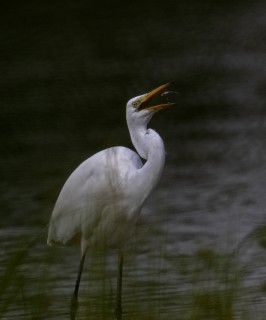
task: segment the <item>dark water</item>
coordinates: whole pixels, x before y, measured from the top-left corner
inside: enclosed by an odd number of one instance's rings
[[[131,146],[125,121],[125,105],[127,100],[170,80],[176,80],[175,88],[180,94],[173,99],[178,103],[175,108],[156,115],[150,125],[158,131],[164,139],[167,152],[165,169],[160,183],[144,208],[134,243],[126,255],[124,298],[125,319],[264,319],[266,310],[266,250],[266,153],[265,149],[266,119],[265,103],[266,93],[266,7],[263,1],[223,3],[180,1],[119,3],[113,2],[90,3],[86,1],[22,2],[2,3],[0,81],[1,101],[0,152],[1,180],[0,188],[1,228],[1,273],[0,316],[4,319],[65,319],[76,274],[79,255],[76,247],[46,248],[46,227],[55,201],[65,179],[79,163],[97,151],[113,145]],[[105,255],[93,253],[88,259],[81,294],[81,318],[90,315],[94,319],[110,319],[113,306],[116,264],[114,251]]]

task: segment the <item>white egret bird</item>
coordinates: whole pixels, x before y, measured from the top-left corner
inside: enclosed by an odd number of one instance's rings
[[[81,257],[77,280],[71,303],[71,319],[75,319],[78,305],[78,291],[86,252],[89,247],[101,244],[105,246],[115,245],[119,251],[118,260],[117,292],[116,299],[116,310],[117,318],[120,319],[122,314],[121,301],[123,254],[123,245],[132,233],[142,206],[145,201],[157,183],[161,175],[165,159],[165,151],[163,141],[157,132],[151,129],[147,129],[147,124],[155,113],[159,110],[171,107],[173,103],[165,103],[154,106],[148,106],[148,101],[163,92],[171,83],[167,83],[146,94],[133,98],[128,101],[126,108],[127,123],[132,142],[138,153],[122,146],[109,148],[97,153],[82,163],[70,176],[62,188],[56,203],[50,220],[47,243],[51,245],[55,243],[66,243],[78,235],[81,242]],[[146,160],[144,165],[140,157]]]

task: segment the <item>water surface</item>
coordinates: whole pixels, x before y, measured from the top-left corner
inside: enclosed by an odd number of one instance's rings
[[[1,141],[0,152],[1,182],[0,189],[1,225],[0,233],[1,253],[1,271],[0,316],[4,319],[66,319],[78,265],[79,251],[78,247],[50,248],[46,246],[46,229],[53,206],[64,181],[77,165],[95,152],[111,146],[124,145],[132,148],[125,122],[125,104],[129,98],[144,93],[169,80],[176,80],[175,88],[179,93],[176,107],[156,115],[150,124],[164,139],[167,153],[165,169],[160,183],[144,207],[135,238],[126,252],[125,259],[123,302],[126,319],[265,319],[265,274],[266,218],[265,214],[266,166],[265,138],[266,130],[265,95],[266,74],[265,21],[265,4],[261,1],[216,5],[210,2],[172,2],[154,3],[151,7],[147,2],[127,4],[89,4],[84,1],[73,3],[69,1],[42,4],[29,1],[25,3],[4,4],[5,15],[1,22],[1,41],[3,48],[1,55]],[[87,257],[80,295],[80,319],[111,319],[114,304],[116,269],[116,252],[112,250],[105,254],[92,252]]]

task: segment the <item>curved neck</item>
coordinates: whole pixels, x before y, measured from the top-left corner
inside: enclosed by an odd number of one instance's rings
[[[165,156],[165,152],[163,140],[161,138],[158,133],[151,129],[147,129],[145,126],[137,128],[129,128],[131,138],[134,145],[137,151],[141,157],[147,160],[143,167],[137,171],[136,175],[135,186],[136,190],[139,190],[137,186],[143,190],[144,190],[141,201],[144,202],[152,190],[157,184],[162,172],[164,166]]]

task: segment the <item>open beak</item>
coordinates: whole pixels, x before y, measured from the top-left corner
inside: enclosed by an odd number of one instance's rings
[[[141,102],[142,100],[140,107],[141,110],[159,110],[168,108],[176,104],[174,103],[165,103],[153,106],[147,106],[146,108],[147,103],[154,97],[162,93],[167,88],[173,83],[171,82],[170,81],[169,83],[162,85],[148,93],[143,95],[141,98]]]

